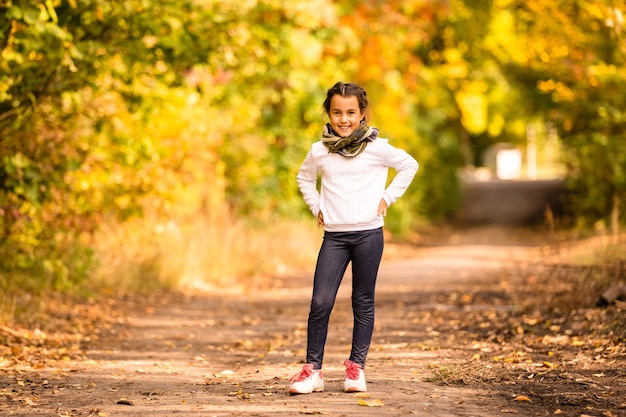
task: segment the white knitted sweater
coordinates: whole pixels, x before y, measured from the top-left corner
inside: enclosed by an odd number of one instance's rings
[[[347,158],[335,153],[330,153],[327,147],[320,141],[313,144],[306,157],[296,177],[297,183],[305,201],[315,217],[321,210],[324,217],[324,230],[333,232],[338,231],[356,231],[376,229],[384,225],[383,217],[377,215],[378,206],[382,197],[390,207],[406,191],[418,169],[418,162],[406,152],[389,144],[387,139],[378,138],[367,145],[363,152],[354,158]],[[393,168],[397,173],[389,186],[385,189],[389,168]],[[318,193],[317,182],[319,173],[321,176],[321,187]]]

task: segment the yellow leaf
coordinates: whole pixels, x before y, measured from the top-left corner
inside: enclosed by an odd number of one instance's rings
[[[515,401],[521,401],[532,402],[530,398],[526,396],[522,395],[519,395],[515,397]]]
[[[534,318],[524,317],[523,320],[524,323],[532,326],[536,325],[539,321],[538,319]]]
[[[134,405],[133,402],[125,398],[121,398],[121,399],[117,401],[117,404],[122,405],[130,405],[130,406]]]
[[[360,399],[358,402],[358,404],[362,406],[373,407],[379,407],[384,406],[384,402],[383,401],[379,399],[375,399],[366,401],[367,400]]]
[[[26,398],[22,400],[22,402],[23,404],[29,406],[35,406],[38,404],[32,400],[28,398]]]

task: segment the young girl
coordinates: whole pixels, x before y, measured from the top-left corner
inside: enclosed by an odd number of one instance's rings
[[[329,89],[323,105],[329,119],[323,131],[321,140],[312,145],[296,177],[298,185],[305,201],[317,219],[318,227],[324,227],[324,235],[315,270],[312,297],[308,322],[306,364],[290,381],[289,394],[305,394],[324,389],[322,365],[330,315],[347,265],[352,262],[352,305],[354,320],[350,358],[344,362],[346,369],[344,392],[367,391],[363,370],[370,345],[374,326],[374,298],[376,279],[384,247],[383,231],[384,217],[389,206],[404,194],[418,169],[418,162],[407,153],[389,144],[386,139],[378,138],[378,129],[367,125],[365,115],[368,108],[368,101],[365,90],[356,84],[339,82]],[[388,168],[396,169],[396,176],[386,189]],[[317,191],[317,175],[321,173],[321,191]]]

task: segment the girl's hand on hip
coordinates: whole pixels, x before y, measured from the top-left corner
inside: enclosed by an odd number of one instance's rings
[[[378,206],[377,215],[385,217],[387,213],[388,206],[385,200],[381,198],[381,200]]]
[[[324,217],[322,212],[321,210],[318,214],[317,219],[317,224],[318,228],[323,227],[324,225]]]

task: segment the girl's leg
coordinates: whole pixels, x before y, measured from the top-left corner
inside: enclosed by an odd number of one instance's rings
[[[313,292],[308,322],[306,362],[313,364],[313,369],[321,369],[322,365],[330,315],[333,308],[338,290],[350,259],[350,244],[345,238],[345,233],[337,233],[325,232],[323,240],[318,257],[314,278]]]
[[[374,326],[374,314],[375,286],[384,246],[384,240],[382,228],[363,232],[361,239],[354,246],[352,252],[352,305],[354,317],[352,347],[350,360],[360,365],[364,368],[366,359],[371,342]]]

